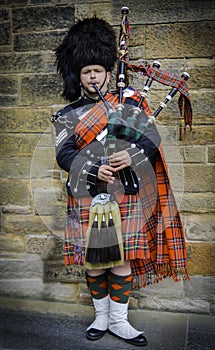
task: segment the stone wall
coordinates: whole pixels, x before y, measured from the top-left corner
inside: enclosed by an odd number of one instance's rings
[[[178,110],[176,97],[159,117],[158,126],[161,132],[173,186],[184,224],[187,243],[191,281],[175,283],[169,280],[132,293],[131,308],[142,308],[210,313],[214,312],[214,200],[214,58],[215,49],[214,36],[214,1],[183,0],[177,2],[170,0],[132,1],[62,0],[14,0],[10,1],[2,0],[0,7],[0,131],[1,143],[0,166],[0,260],[1,268],[0,291],[3,296],[81,303],[90,303],[90,297],[85,285],[84,272],[76,267],[64,268],[63,263],[62,249],[65,212],[65,184],[66,174],[58,168],[55,161],[54,132],[49,117],[65,103],[60,96],[62,89],[61,80],[56,74],[53,51],[61,41],[67,30],[77,19],[93,15],[101,16],[112,24],[118,33],[121,16],[121,8],[124,4],[130,8],[129,18],[131,26],[130,51],[130,60],[135,63],[152,62],[159,59],[162,69],[181,74],[185,69],[191,76],[189,85],[194,117],[192,134],[188,134],[184,142],[177,142],[178,128],[177,124]],[[153,111],[169,89],[154,82],[148,100]],[[130,79],[132,85],[141,89],[145,79],[134,74]]]

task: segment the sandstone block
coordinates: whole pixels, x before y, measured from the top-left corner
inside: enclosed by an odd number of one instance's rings
[[[0,237],[0,251],[3,252],[10,252],[23,253],[25,250],[25,243],[23,235],[15,234],[1,234]]]
[[[4,95],[0,96],[0,104],[2,107],[5,106],[3,107],[12,106],[10,107],[15,106],[13,107],[17,106],[18,102],[18,96],[16,95],[12,96],[14,95]]]
[[[1,195],[0,202],[2,206],[10,204],[14,205],[23,206],[30,205],[31,201],[30,190],[30,185],[29,181],[25,180],[22,180],[18,181],[14,179],[10,179],[6,180],[0,180],[0,189]]]
[[[152,309],[162,311],[182,312],[203,313],[209,313],[210,307],[209,302],[200,300],[193,300],[188,297],[189,298],[184,298],[180,300],[168,299],[163,299],[155,297],[156,298],[148,297],[149,298],[144,298],[140,299],[140,308],[143,309]]]
[[[102,18],[109,22],[109,23],[113,23],[112,19],[113,17],[113,13],[112,15],[113,8],[111,2],[101,2],[93,3],[93,1],[90,5],[90,9],[92,13],[93,14],[97,14],[98,18],[99,16],[99,14],[103,13],[103,14]],[[120,14],[120,19],[121,17],[121,11]]]
[[[27,205],[25,206],[15,205],[7,204],[9,205],[4,206],[2,210],[3,213],[8,213],[12,214],[10,213],[17,214],[32,214],[33,212],[32,207]]]
[[[170,164],[174,163],[181,164],[182,162],[183,166],[187,163],[193,163],[191,164],[201,163],[206,164],[207,162],[207,150],[206,146],[191,145],[181,145],[176,143],[174,144],[169,144],[171,145],[165,144],[163,147],[165,158]],[[163,142],[163,137],[162,139],[162,144]]]
[[[215,163],[215,146],[208,146],[208,162],[211,163]]]
[[[58,259],[62,261],[63,255],[63,239],[56,236],[56,235],[49,233],[40,234],[34,233],[36,234],[29,234],[25,235],[26,248],[26,252],[32,254],[37,254],[41,256],[43,260],[52,259]]]
[[[6,154],[8,158],[13,157],[31,157],[33,154],[37,145],[40,135],[34,134],[17,134],[13,133],[15,134],[11,134],[3,135],[5,134],[0,134],[1,147],[1,152],[0,150],[1,156]]]
[[[141,45],[137,47],[133,47],[129,48],[129,58],[132,62],[132,60],[140,59],[144,57],[145,57],[145,46],[143,45]],[[143,83],[143,79],[141,79],[139,80],[139,84],[138,86],[142,87]],[[136,82],[135,85],[134,85],[132,81],[132,85],[135,86],[135,88],[137,87]],[[131,76],[133,75],[131,74],[130,74]]]
[[[51,300],[73,303],[77,303],[78,299],[79,292],[79,288],[78,284],[71,284],[73,285],[66,283],[58,283],[54,282],[56,283],[45,283],[44,286],[42,295],[42,299],[48,300],[53,301]]]
[[[214,69],[210,67],[198,67],[198,62],[195,63],[197,63],[197,67],[188,69],[191,79],[189,81],[189,88],[192,89],[214,89],[215,85],[215,76]]]
[[[213,212],[213,208],[215,207],[215,198],[214,194],[210,193],[185,193],[183,197],[181,208],[183,212],[198,213],[206,213]]]
[[[163,58],[170,57],[198,57],[201,51],[201,57],[206,57],[213,56],[215,47],[214,48],[213,29],[213,23],[209,21],[204,21],[200,22],[187,22],[185,27],[183,23],[148,25],[146,27],[146,58],[159,57]],[[205,44],[205,39],[207,36],[207,44]],[[189,42],[189,45],[186,43]]]
[[[0,285],[1,295],[4,296],[23,298],[29,297],[34,298],[42,299],[43,291],[44,287],[43,283],[42,278],[38,278],[32,279],[26,278],[28,279],[1,279],[0,281]]]
[[[209,126],[194,126],[192,132],[186,136],[185,144],[200,145],[204,145],[208,144],[210,145],[214,143],[215,137],[215,131],[213,127]]]
[[[157,284],[151,284],[146,287],[146,288],[139,290],[141,291],[137,291],[133,290],[132,295],[140,299],[143,295],[147,298],[151,296],[153,298],[157,296],[158,298],[169,299],[176,299],[174,298],[182,299],[184,296],[184,288],[182,279],[178,282],[177,283],[171,278],[166,278],[161,281]]]
[[[8,21],[9,19],[9,10],[5,9],[0,9],[0,20],[1,22]],[[7,3],[7,1],[5,0],[4,2]],[[3,4],[3,2],[1,3]]]
[[[79,20],[81,20],[89,16],[89,13],[91,13],[91,4],[83,3],[83,1],[79,2],[75,7],[75,18]]]
[[[34,152],[36,152],[37,148],[44,147],[55,147],[55,138],[53,136],[52,129],[52,125],[51,125],[46,129],[45,128],[44,132],[41,132],[37,134],[38,136],[38,141],[35,149]]]
[[[131,45],[131,47],[135,47],[144,46],[145,42],[145,26],[143,25],[134,25],[130,24],[131,28],[130,27],[131,34],[129,40],[129,49]],[[130,58],[130,53],[129,56]]]
[[[13,73],[28,72],[43,71],[44,67],[43,56],[39,53],[40,54],[34,53],[36,54],[26,53],[27,54],[19,53],[5,53],[0,56],[0,73],[3,74],[7,73],[9,74]]]
[[[2,232],[2,211],[0,211],[0,232]]]
[[[21,86],[21,103],[29,106],[29,105],[33,104],[38,106],[41,105],[50,105],[54,102],[59,104],[62,100],[60,96],[62,91],[62,87],[59,82],[60,78],[58,78],[57,74],[52,74],[48,75],[44,74],[42,75],[38,75],[26,77],[22,79]]]
[[[204,214],[198,215],[192,214],[188,214],[186,218],[186,236],[188,240],[207,241],[214,241],[215,239],[214,233],[215,231],[215,218],[214,214]]]
[[[58,205],[62,206],[62,186],[61,181],[50,178],[52,177],[37,178],[33,178],[32,176],[31,181],[31,188],[33,196],[33,201],[35,206],[40,214],[43,215],[43,210],[44,208],[44,215],[48,215],[48,211],[49,211],[53,213],[55,212],[55,207]],[[49,203],[50,207],[45,209],[44,204],[43,202],[48,203]],[[53,208],[52,212],[51,209],[52,208]]]
[[[191,276],[192,275],[199,275],[214,276],[215,274],[215,243],[211,243],[201,242],[202,243],[187,242],[188,265],[188,270]]]
[[[90,294],[88,293],[90,292],[85,292],[87,293],[80,293],[78,300],[78,301],[81,305],[85,305],[92,306],[92,298]]]
[[[167,108],[164,110],[162,110],[156,118],[157,122],[162,124],[166,127],[168,128],[172,125],[174,125],[178,128],[179,109],[178,108],[177,101],[177,97],[170,102],[172,103],[167,104]],[[148,97],[149,106],[153,114],[156,111],[159,106],[161,101],[164,101],[167,94],[169,93],[170,89],[163,90],[159,89],[160,90],[155,90],[153,87]]]
[[[56,209],[55,208],[57,201],[58,197],[59,199],[61,195],[61,189],[51,188],[38,188],[33,191],[34,205],[40,215],[50,215],[54,214]]]
[[[43,276],[43,264],[42,259],[38,256],[34,254],[20,254],[14,255],[0,254],[0,271],[1,269],[0,278],[3,279],[9,279],[28,278],[30,279],[35,278],[39,278]]]
[[[18,215],[4,214],[3,217],[3,228],[4,232],[8,233],[19,234],[32,234],[34,233],[39,234],[39,233],[43,234],[48,231],[48,229],[44,223],[40,216],[32,215],[34,214],[26,215]]]
[[[36,278],[28,279],[23,278],[21,279],[0,279],[0,285],[1,295],[4,296],[23,298],[31,298],[43,300],[60,301],[68,302],[72,303],[73,302],[77,302],[78,294],[78,285],[71,285],[59,283],[50,283],[44,284],[41,278]]]
[[[71,285],[59,283],[50,283],[44,284],[42,280],[38,278],[30,279],[25,279],[21,279],[5,280],[4,279],[0,280],[0,285],[1,295],[13,297],[30,298],[38,299],[43,300],[61,301],[73,303],[71,302],[77,302],[78,294],[78,285]]]
[[[43,59],[43,70],[46,74],[48,73],[52,73],[56,74],[56,70],[57,71],[55,63],[56,59],[54,51],[55,51],[56,46],[52,48],[52,51],[43,51],[43,55],[42,53]],[[61,84],[62,86],[62,83]]]
[[[32,51],[49,50],[54,50],[57,46],[61,44],[65,35],[65,33],[57,32],[45,32],[43,33],[34,33],[20,34],[16,34],[14,37],[14,48],[16,52]]]
[[[193,108],[194,115],[193,120],[193,127],[195,128],[196,125],[201,124],[213,124],[214,120],[213,119],[215,110],[214,101],[215,94],[213,90],[207,89],[209,90],[205,90],[201,89],[203,90],[194,90],[190,91],[190,95]]]
[[[9,94],[17,94],[18,92],[18,79],[16,77],[8,76],[0,76],[0,93],[4,95]]]
[[[214,192],[215,188],[214,175],[214,171],[215,169],[213,165],[207,165],[201,164],[201,166],[192,164],[185,164],[184,166],[185,186],[185,191],[188,192]]]
[[[206,147],[202,146],[197,146],[193,145],[191,146],[187,145],[185,146],[181,146],[179,149],[184,163],[206,163],[206,151],[207,151]]]
[[[28,158],[14,157],[12,158],[0,159],[0,178],[7,178],[25,179],[29,178],[30,170],[31,159],[30,157]]]
[[[185,296],[194,300],[202,300],[211,301],[214,299],[215,291],[215,278],[211,276],[210,277],[206,276],[192,276],[189,282],[184,284],[184,288]]]
[[[69,6],[61,7],[56,6],[52,7],[46,6],[44,7],[34,7],[14,9],[12,15],[13,25],[13,29],[14,33],[18,33],[27,31],[30,32],[45,30],[62,29],[66,29],[74,23],[74,8]]]
[[[0,30],[0,45],[10,45],[11,41],[10,30],[10,24],[8,23],[1,23]]]
[[[43,147],[37,146],[31,159],[31,179],[36,178],[45,178],[49,177],[54,178],[54,177],[59,178],[59,170],[58,173],[58,177],[57,174],[57,169],[55,174],[54,172],[56,163],[55,162],[56,153],[55,155],[55,148],[53,147]]]
[[[50,118],[52,113],[50,108],[48,106],[46,109],[40,108],[23,108],[0,108],[0,128],[1,132],[9,133],[10,132],[14,132],[27,133],[32,132],[37,133],[35,132],[41,133],[45,131],[51,125]]]
[[[65,266],[64,263],[63,259],[62,259],[58,261],[55,260],[51,261],[52,260],[45,261],[44,268],[44,275],[45,281],[50,282],[51,281],[66,282],[74,283],[85,282],[85,271],[83,267],[75,266]],[[63,246],[61,246],[62,251],[63,253]]]

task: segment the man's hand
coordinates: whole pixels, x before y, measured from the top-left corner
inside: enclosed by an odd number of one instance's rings
[[[132,164],[132,160],[129,154],[126,150],[122,150],[124,151],[120,151],[113,154],[109,157],[109,163],[111,167],[113,167],[115,172],[116,172],[125,168],[131,165]]]
[[[115,169],[109,165],[104,164],[100,166],[98,172],[98,179],[103,180],[101,181],[106,181],[107,183],[111,183],[112,185],[113,181],[114,183],[115,177],[113,176]]]

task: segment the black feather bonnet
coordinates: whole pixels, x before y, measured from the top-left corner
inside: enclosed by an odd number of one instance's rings
[[[88,65],[97,64],[103,66],[107,71],[111,71],[117,59],[117,51],[116,36],[114,30],[110,24],[104,20],[93,17],[78,21],[76,24],[71,27],[60,46],[55,50],[57,69],[64,81],[64,87],[63,96],[70,101],[77,99],[81,95],[80,82],[80,72],[83,67]]]

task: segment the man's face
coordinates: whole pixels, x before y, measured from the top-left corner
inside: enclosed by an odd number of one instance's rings
[[[97,96],[97,94],[94,89],[93,84],[96,84],[99,89],[101,89],[101,92],[104,93],[107,91],[108,84],[110,79],[110,72],[106,72],[105,68],[103,66],[99,65],[90,65],[86,66],[81,69],[80,78],[82,84],[87,90],[88,91],[85,90],[86,94],[90,96],[91,97]]]

